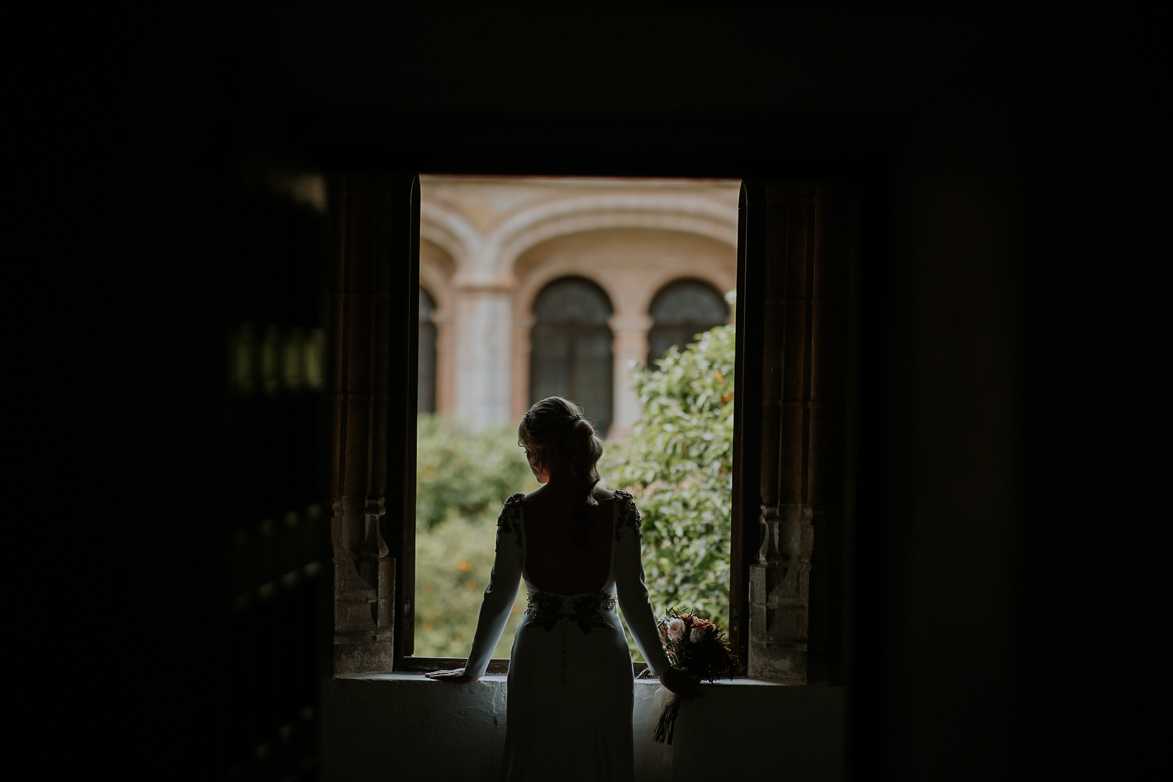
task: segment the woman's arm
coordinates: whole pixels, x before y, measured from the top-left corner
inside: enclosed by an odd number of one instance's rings
[[[654,674],[659,676],[672,667],[663,649],[657,625],[648,596],[642,564],[640,519],[637,508],[629,496],[617,491],[619,536],[615,565],[616,585],[620,607],[637,646]]]
[[[493,651],[498,643],[506,625],[516,597],[521,575],[521,534],[519,514],[521,494],[516,494],[506,502],[498,519],[495,557],[489,584],[484,593],[473,643],[465,668],[452,671],[439,671],[427,674],[429,678],[457,682],[475,681],[484,675]]]
[[[642,564],[641,540],[642,536],[641,522],[638,510],[629,495],[617,493],[615,502],[620,503],[618,511],[621,515],[616,563],[616,582],[620,606],[637,645],[651,669],[666,689],[686,699],[691,699],[702,695],[693,678],[685,669],[672,667],[663,649],[657,623],[649,601]]]

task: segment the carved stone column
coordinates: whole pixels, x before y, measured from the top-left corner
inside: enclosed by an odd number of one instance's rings
[[[652,324],[651,318],[647,316],[624,317],[614,316],[608,321],[613,333],[613,421],[609,434],[610,439],[618,439],[630,434],[641,413],[638,397],[629,378],[629,368],[632,361],[643,364],[647,361],[648,343],[648,332]]]
[[[389,371],[393,350],[396,363],[415,360],[416,348],[410,325],[417,316],[418,297],[410,282],[411,229],[407,218],[397,222],[396,216],[405,211],[404,197],[410,198],[410,185],[400,176],[339,177],[331,183],[332,239],[333,350],[332,383],[334,412],[333,515],[331,526],[334,554],[334,670],[336,674],[391,670],[394,662],[396,562],[390,542],[400,550],[403,525],[402,457],[397,455],[389,466],[389,448],[402,453],[402,443],[389,441],[390,431],[402,438],[404,408],[415,407],[413,374],[402,370]]]
[[[453,386],[455,367],[455,346],[453,318],[449,307],[433,316],[433,321],[436,327],[436,413],[451,413],[454,406],[454,391]]]
[[[531,313],[526,313],[523,317],[515,321],[513,326],[512,357],[511,421],[519,421],[531,404],[537,400],[530,400],[530,367],[532,347],[532,329],[537,319]]]
[[[842,195],[813,185],[767,186],[764,191],[769,218],[766,238],[761,427],[762,431],[760,545],[750,569],[750,614],[749,675],[795,684],[836,680],[839,670],[842,486],[844,447],[842,435],[847,263],[846,212]]]
[[[511,364],[501,358],[512,355],[512,285],[509,281],[473,278],[462,279],[458,276],[454,281],[454,306],[456,337],[456,348],[455,409],[457,416],[477,430],[488,424],[512,418],[511,394],[512,390]]]

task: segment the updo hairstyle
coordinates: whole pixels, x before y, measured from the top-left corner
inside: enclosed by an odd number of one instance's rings
[[[579,483],[582,493],[582,521],[586,523],[588,508],[599,505],[592,492],[600,479],[597,469],[597,463],[603,451],[603,443],[588,420],[583,417],[582,410],[576,403],[554,395],[535,403],[524,416],[518,428],[518,444],[533,454],[535,464],[541,465],[544,454],[554,449],[563,456],[570,469],[572,479]]]

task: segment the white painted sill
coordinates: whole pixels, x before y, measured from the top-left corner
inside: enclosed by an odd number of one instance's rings
[[[396,682],[423,682],[441,684],[446,683],[427,679],[423,673],[411,672],[372,672],[370,673],[335,675],[334,679],[381,681]],[[703,681],[701,686],[739,686],[788,688],[801,687],[825,687],[829,685],[789,685],[774,681],[735,676],[733,679],[717,679],[712,684]],[[507,674],[487,674],[477,681],[482,682],[506,682]],[[657,678],[646,678],[633,680],[636,685],[653,686],[661,686]]]

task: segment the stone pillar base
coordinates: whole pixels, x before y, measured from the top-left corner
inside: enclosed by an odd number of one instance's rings
[[[751,677],[771,680],[787,684],[806,684],[807,677],[808,608],[806,598],[806,566],[792,567],[775,562],[750,566],[749,613],[750,638],[747,674]],[[792,561],[802,558],[788,557]]]
[[[392,671],[394,656],[392,639],[382,640],[369,640],[347,643],[334,643],[334,675],[341,675]]]
[[[768,680],[788,685],[805,685],[807,681],[807,651],[804,644],[766,643],[750,643],[750,659],[746,674],[751,678]]]

